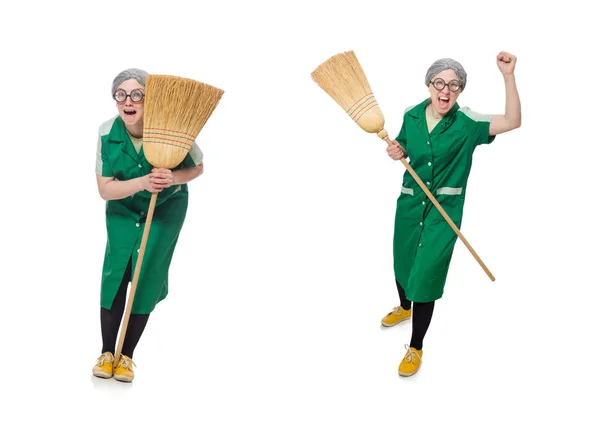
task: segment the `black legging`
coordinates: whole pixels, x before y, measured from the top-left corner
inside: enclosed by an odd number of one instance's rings
[[[117,293],[110,310],[101,307],[101,327],[103,344],[102,353],[107,352],[111,352],[114,356],[118,331],[120,326],[125,307],[128,283],[131,279],[131,260],[130,260]],[[130,314],[127,330],[121,353],[132,358],[134,350],[143,332],[150,314]]]
[[[432,317],[435,301],[424,303],[414,303],[413,318],[413,328],[410,346],[418,350],[421,350],[423,345],[423,340],[430,324]],[[406,294],[399,282],[396,282],[402,308],[406,310],[410,310],[412,302],[407,299]]]

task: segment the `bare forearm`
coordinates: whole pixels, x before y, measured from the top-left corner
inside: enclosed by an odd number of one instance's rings
[[[203,164],[193,167],[189,167],[178,170],[173,172],[173,184],[175,185],[188,183],[199,176],[203,173]]]
[[[137,178],[124,181],[114,179],[110,181],[98,184],[100,195],[104,200],[119,200],[135,194],[143,190],[142,177]]]
[[[504,75],[506,94],[505,117],[508,121],[512,129],[520,127],[521,123],[521,105],[514,74]]]

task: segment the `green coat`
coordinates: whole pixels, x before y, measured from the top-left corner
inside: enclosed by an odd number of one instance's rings
[[[188,186],[184,184],[164,189],[158,196],[132,310],[132,314],[149,314],[158,302],[165,298],[168,292],[168,270],[183,222],[185,218],[188,202]],[[106,210],[107,241],[101,283],[101,306],[110,309],[130,259],[132,259],[132,275],[135,267],[150,201],[151,193],[143,191],[123,199],[106,201]],[[121,119],[117,116],[100,126],[96,170],[98,175],[123,181],[143,176],[151,172],[152,166],[146,159],[142,149],[137,153]],[[201,154],[196,146],[176,169],[198,165],[201,161]]]
[[[472,112],[468,107],[460,108],[457,103],[429,134],[424,111],[431,100],[427,100],[405,111],[401,130],[396,140],[407,150],[411,165],[454,222],[460,229],[462,218],[468,178],[472,163],[472,155],[477,145],[491,143],[495,136],[489,136],[490,115],[482,115]],[[408,299],[415,302],[428,302],[436,300],[442,296],[449,266],[457,236],[409,173],[405,171],[401,193],[397,201],[393,249],[395,277],[405,291]]]

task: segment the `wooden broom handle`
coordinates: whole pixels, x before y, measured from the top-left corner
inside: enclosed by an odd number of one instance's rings
[[[468,249],[488,276],[491,281],[495,281],[495,277],[493,275],[474,250],[455,224],[420,178],[405,159],[401,158],[402,163],[441,214]],[[391,146],[394,143],[389,139],[387,131],[384,129],[378,133],[378,136],[385,141]],[[406,157],[407,154],[403,147],[401,147]]]
[[[140,274],[147,242],[149,234],[154,211],[157,199],[158,193],[153,193],[151,199],[149,206],[138,256],[132,281],[121,329],[114,360],[114,367],[115,369],[120,358],[120,357],[127,329],[131,311]]]

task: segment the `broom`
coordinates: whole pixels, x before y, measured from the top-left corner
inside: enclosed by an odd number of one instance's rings
[[[216,107],[224,91],[209,85],[190,79],[164,75],[149,75],[147,79],[144,110],[143,147],[145,157],[154,168],[173,168],[179,165],[185,158],[199,133]],[[116,367],[121,354],[141,269],[158,193],[153,193],[150,202],[138,256],[128,298],[114,361],[114,367]]]
[[[350,117],[364,130],[370,133],[375,133],[389,145],[393,144],[384,128],[384,117],[362,68],[353,51],[349,51],[332,57],[323,63],[313,71],[311,75],[314,81],[345,110]],[[401,161],[406,168],[437,209],[471,253],[492,281],[496,281],[495,278],[435,198],[406,160],[402,157]],[[406,150],[402,147],[403,154],[407,156]]]

